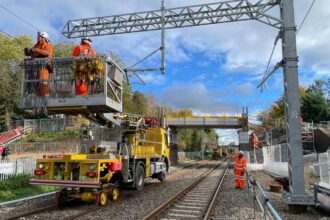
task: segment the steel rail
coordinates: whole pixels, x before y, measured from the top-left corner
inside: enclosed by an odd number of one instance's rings
[[[216,202],[215,202],[218,195],[222,186],[224,180],[226,176],[230,163],[230,161],[229,161],[222,175],[222,177],[221,177],[217,188],[210,203],[207,211],[203,219],[203,220],[207,220],[211,219],[211,214],[215,205]]]
[[[45,193],[33,196],[23,198],[14,200],[1,203],[0,204],[1,209],[3,207],[9,206],[32,200],[36,200],[37,199],[50,197],[55,196],[56,192],[47,192],[49,193]]]
[[[38,209],[25,213],[12,217],[11,217],[6,220],[15,220],[31,216],[32,215],[41,213],[49,211],[53,211],[54,209],[58,209],[58,205],[54,204],[56,205],[52,205],[42,208]]]
[[[185,188],[172,197],[160,206],[157,208],[153,210],[153,211],[143,218],[143,220],[153,220],[155,219],[165,211],[173,204],[175,203],[187,193],[193,189],[200,183],[208,176],[217,168],[223,164],[225,163],[225,161],[213,167],[199,176],[199,177]],[[230,163],[231,162],[228,162],[227,167],[227,169]],[[220,181],[221,183],[223,182],[221,181]]]

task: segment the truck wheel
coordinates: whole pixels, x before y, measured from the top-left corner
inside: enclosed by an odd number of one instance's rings
[[[144,186],[145,174],[144,167],[142,165],[138,165],[136,169],[135,182],[135,188],[137,191],[141,191],[142,190]]]
[[[163,171],[157,175],[157,179],[161,181],[161,182],[165,180],[167,173],[167,167],[165,162],[163,162]]]
[[[56,202],[57,206],[61,207],[62,206],[68,201],[68,193],[66,189],[64,189],[58,192],[56,192]]]
[[[111,189],[110,192],[110,198],[113,202],[114,201],[118,200],[119,194],[119,189],[116,187],[115,187]]]
[[[99,205],[103,206],[107,204],[108,198],[108,193],[106,192],[101,192],[99,195],[98,201]]]

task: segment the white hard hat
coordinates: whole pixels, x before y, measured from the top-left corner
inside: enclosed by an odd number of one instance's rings
[[[244,152],[243,151],[239,151],[238,155],[244,156]]]
[[[83,42],[90,43],[92,42],[91,38],[87,37],[85,37],[81,38],[82,43]]]
[[[50,42],[50,40],[49,36],[47,32],[38,32],[38,36],[40,36],[44,38],[47,42]]]

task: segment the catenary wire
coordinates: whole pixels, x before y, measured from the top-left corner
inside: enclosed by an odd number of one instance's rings
[[[316,0],[313,0],[313,1],[309,7],[307,12],[304,17],[296,32],[296,35],[298,35],[298,34],[305,22],[313,7]],[[266,69],[264,73],[263,80],[269,71],[269,66],[273,56],[276,46],[277,40],[275,40],[275,43],[271,52],[270,58],[269,59],[267,63]]]
[[[36,27],[36,26],[32,24],[28,21],[19,16],[7,8],[1,4],[0,3],[0,7],[4,9],[6,11],[20,20],[29,26],[37,30],[38,32],[40,29]]]

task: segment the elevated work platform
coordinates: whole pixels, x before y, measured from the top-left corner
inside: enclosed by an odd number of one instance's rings
[[[105,113],[114,113],[122,111],[122,83],[124,71],[116,63],[106,56],[99,56],[95,57],[78,57],[34,59],[25,60],[23,63],[22,98],[22,107],[26,109],[47,108],[49,112],[67,114]]]
[[[198,117],[194,117],[174,118],[166,118],[166,125],[173,128],[198,128],[205,129],[209,128],[230,129],[238,129],[240,128],[244,130],[247,129],[248,124],[248,120],[247,117],[243,116],[236,117],[234,116],[202,116]]]

